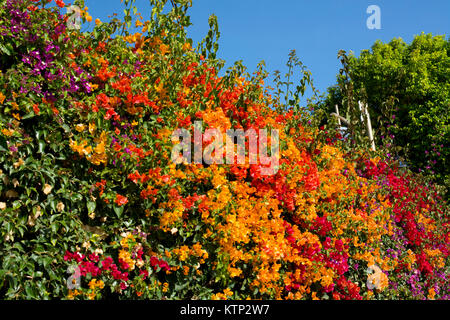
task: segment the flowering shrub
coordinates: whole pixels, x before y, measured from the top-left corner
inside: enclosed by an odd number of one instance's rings
[[[165,1],[152,1],[152,20],[143,22],[137,15],[134,25],[138,32],[132,33],[130,14],[123,22],[115,18],[109,22],[97,21],[92,31],[82,32],[65,27],[68,17],[58,11],[66,4],[58,0],[53,7],[44,7],[50,1],[6,0],[1,7],[0,142],[1,153],[0,218],[1,245],[0,292],[5,299],[41,298],[86,299],[126,298],[143,299],[448,299],[448,206],[433,186],[377,157],[348,152],[341,137],[316,126],[312,115],[293,109],[281,112],[264,85],[264,72],[246,76],[235,66],[224,76],[217,76],[221,63],[215,59],[217,26],[213,16],[210,20],[211,32],[195,50],[186,34],[188,0],[175,1],[173,9],[163,13]],[[170,134],[177,128],[193,129],[196,119],[225,133],[227,129],[278,129],[280,142],[279,168],[274,175],[263,175],[264,163],[238,164],[173,163],[170,156],[173,145]],[[82,2],[77,0],[83,23],[92,20]]]

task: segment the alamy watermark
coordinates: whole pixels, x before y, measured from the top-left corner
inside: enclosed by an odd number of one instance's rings
[[[76,289],[80,289],[81,281],[81,272],[79,267],[77,266],[72,265],[68,267],[67,272],[67,273],[72,274],[66,279],[67,288],[71,290]]]
[[[375,5],[371,5],[366,9],[367,14],[371,14],[370,15],[367,19],[366,24],[367,28],[371,30],[376,29],[381,29],[381,10],[379,6]]]
[[[381,289],[382,285],[381,283],[382,281],[382,270],[376,265],[372,265],[367,268],[367,270],[368,276],[366,284],[368,289],[370,290],[377,289]]]
[[[175,145],[172,149],[171,159],[175,164],[186,163],[191,163],[200,164],[204,163],[209,165],[214,164],[260,164],[261,175],[273,175],[277,173],[279,165],[279,132],[275,129],[271,129],[270,136],[270,155],[268,155],[268,134],[267,129],[259,129],[258,132],[254,129],[250,128],[245,131],[241,129],[227,129],[224,137],[220,129],[214,128],[207,128],[203,134],[202,129],[203,125],[202,121],[194,121],[194,137],[193,139],[190,131],[183,128],[176,129],[172,134],[172,141]],[[246,157],[246,139],[248,139],[248,157]],[[192,154],[192,144],[194,152]]]
[[[81,27],[81,10],[78,6],[74,5],[70,5],[72,6],[67,7],[67,14],[68,18],[67,23],[67,28],[71,30],[75,30],[73,29],[79,30]]]

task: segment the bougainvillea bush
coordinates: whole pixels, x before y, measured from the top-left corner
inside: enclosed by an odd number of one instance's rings
[[[417,299],[449,299],[449,231],[448,208],[439,188],[378,154],[361,149],[348,149],[348,143],[333,128],[319,127],[312,111],[294,107],[285,109],[264,85],[265,72],[261,70],[252,75],[247,74],[237,65],[219,77],[221,63],[216,57],[218,32],[216,18],[210,17],[210,32],[195,49],[187,34],[189,1],[150,1],[151,18],[147,21],[132,13],[132,4],[127,1],[124,22],[113,16],[110,22],[93,21],[82,1],[76,1],[83,26],[90,25],[89,32],[72,27],[63,0],[1,0],[0,13],[0,152],[0,296],[4,299]],[[180,128],[192,129],[195,121],[202,121],[204,128],[229,129],[278,129],[280,143],[278,171],[270,176],[262,174],[263,164],[213,164],[184,162],[176,164],[171,159],[173,130]]]

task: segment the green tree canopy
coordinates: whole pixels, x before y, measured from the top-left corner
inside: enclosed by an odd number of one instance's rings
[[[329,110],[334,110],[334,104],[346,106],[350,99],[354,104],[358,99],[367,102],[376,134],[377,144],[382,145],[388,138],[392,138],[400,153],[415,170],[422,170],[433,175],[437,182],[449,185],[448,144],[449,139],[450,79],[450,38],[421,33],[409,45],[400,38],[395,38],[387,44],[377,40],[370,50],[363,50],[358,58],[352,53],[341,60],[346,66],[338,77],[337,84],[329,89],[326,105]]]

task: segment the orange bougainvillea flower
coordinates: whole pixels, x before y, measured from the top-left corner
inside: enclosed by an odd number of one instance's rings
[[[159,47],[161,54],[162,55],[164,56],[165,55],[170,51],[170,47],[167,45],[163,44],[162,43]]]
[[[191,48],[191,46],[189,42],[186,42],[183,46],[183,51],[189,51]]]
[[[1,91],[0,93],[0,102],[2,105],[6,97]]]
[[[123,196],[119,194],[116,195],[115,203],[119,206],[126,205],[124,204],[128,203],[128,201],[127,197]]]

